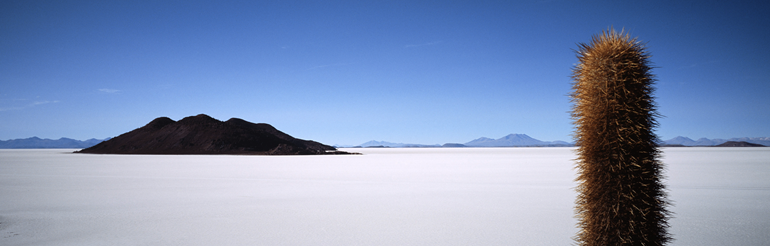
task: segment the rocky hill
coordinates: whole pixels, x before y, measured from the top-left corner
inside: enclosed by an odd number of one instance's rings
[[[721,144],[714,146],[717,147],[765,147],[764,145],[746,142],[744,141],[728,141]]]
[[[232,118],[223,122],[204,114],[187,117],[177,121],[164,117],[156,118],[144,126],[93,146],[76,152],[77,153],[112,154],[243,154],[266,155],[302,155],[325,154],[350,154],[346,152],[338,151],[333,147],[313,141],[298,139],[280,131],[268,124],[262,123],[255,124],[238,118]]]

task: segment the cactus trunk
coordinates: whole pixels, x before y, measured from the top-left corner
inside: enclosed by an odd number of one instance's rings
[[[657,126],[657,114],[652,94],[655,80],[650,70],[647,53],[644,46],[635,38],[631,39],[627,33],[608,30],[597,36],[593,36],[590,44],[580,44],[577,53],[579,62],[573,70],[572,116],[575,126],[575,134],[578,156],[576,160],[578,172],[576,210],[580,231],[574,240],[580,245],[664,245],[672,239],[667,232],[669,213],[666,209],[668,203],[661,179],[663,164],[659,161],[658,140],[652,129]]]

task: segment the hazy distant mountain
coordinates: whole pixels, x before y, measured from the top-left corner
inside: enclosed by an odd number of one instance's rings
[[[84,141],[67,138],[61,138],[56,140],[48,139],[41,139],[37,137],[30,137],[32,138],[20,139],[16,139],[8,140],[4,141],[0,140],[0,149],[24,149],[47,148],[87,148],[95,145],[101,142],[110,139],[108,138],[103,140],[95,139],[89,139]]]
[[[696,141],[686,137],[680,136],[679,136],[672,139],[664,141],[665,146],[666,145],[672,145],[695,146],[711,146],[720,144],[725,142],[728,140],[718,139],[713,139],[713,140],[705,138],[701,138]]]
[[[669,145],[674,145],[693,146],[695,143],[695,141],[689,138],[681,136],[678,136],[674,138],[669,140],[664,141],[664,144]]]
[[[721,144],[728,141],[729,140],[719,139],[715,139],[701,138],[695,141],[695,146],[712,146]]]
[[[487,146],[494,145],[495,139],[493,139],[485,137],[481,137],[481,138],[476,139],[466,143],[463,145],[470,146],[478,147],[481,146]]]
[[[439,147],[442,145],[433,145],[415,144],[395,143],[383,141],[377,141],[373,140],[356,146],[357,147],[392,147],[396,148],[411,147]]]
[[[410,144],[400,143],[395,143],[383,141],[371,141],[361,144],[355,147],[390,147],[394,148],[415,147],[512,147],[535,146],[554,147],[573,146],[574,144],[563,141],[543,141],[532,138],[525,134],[511,134],[498,139],[494,139],[483,137],[473,140],[464,144],[456,143],[448,143],[441,145]]]
[[[511,147],[534,146],[573,146],[570,143],[562,141],[542,141],[531,137],[525,134],[510,134],[506,136],[498,139],[493,139],[484,137],[476,139],[464,144],[465,145],[471,147]]]
[[[763,145],[766,146],[770,146],[770,137],[756,137],[748,138],[750,137],[723,139],[715,139],[701,138],[696,141],[686,137],[681,136],[677,136],[677,137],[664,141],[664,144],[669,145],[697,146],[714,146],[722,144],[729,141],[739,142],[743,141],[744,142]]]

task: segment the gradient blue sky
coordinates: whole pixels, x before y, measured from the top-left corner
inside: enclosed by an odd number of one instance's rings
[[[0,140],[31,137],[87,139],[113,137],[144,125],[156,117],[167,116],[175,120],[202,113],[224,121],[235,116],[249,121],[269,123],[294,136],[330,144],[353,145],[372,140],[425,144],[462,143],[481,137],[498,138],[511,133],[524,133],[541,140],[572,140],[569,97],[577,43],[588,42],[591,36],[609,28],[623,29],[647,43],[658,80],[656,95],[662,117],[657,133],[664,140],[681,135],[693,138],[770,137],[770,6],[767,1],[30,1],[0,1]]]

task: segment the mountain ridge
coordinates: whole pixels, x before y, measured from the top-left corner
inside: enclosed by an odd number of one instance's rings
[[[434,145],[425,144],[395,143],[384,141],[378,141],[374,140],[366,142],[356,146],[347,146],[350,147],[362,147],[366,148],[377,147],[405,148],[412,147],[569,147],[575,144],[559,140],[553,141],[542,141],[531,137],[525,134],[510,134],[503,137],[496,139],[485,137],[481,137],[462,144],[458,143],[432,144]]]
[[[373,140],[354,147],[391,147],[395,148],[410,147],[573,147],[574,143],[559,140],[551,141],[542,141],[531,137],[526,134],[515,134],[510,134],[498,139],[494,139],[486,137],[482,137],[475,139],[463,144],[455,143],[449,143],[442,145],[436,144],[432,145],[420,144],[395,143],[384,141],[377,141]],[[716,139],[700,138],[697,140],[693,140],[687,137],[678,136],[668,140],[661,141],[661,146],[717,146],[730,141],[735,142],[745,142],[753,144],[757,144],[766,146],[770,146],[770,137],[745,137],[725,139]]]
[[[758,144],[766,146],[770,146],[770,137],[743,137],[737,138],[723,139],[715,138],[717,139],[700,138],[697,140],[693,140],[690,138],[682,136],[678,136],[671,139],[663,141],[663,145],[670,145],[693,146],[716,146],[730,141],[735,142],[745,142],[753,144]]]
[[[420,147],[439,147],[442,145],[435,145],[417,144],[399,143],[395,143],[384,141],[371,140],[371,141],[366,142],[356,146],[354,147],[362,147],[366,148],[377,147],[388,147],[399,148]]]
[[[562,147],[573,146],[574,144],[562,141],[542,141],[531,137],[525,134],[510,134],[498,139],[494,139],[483,137],[473,140],[464,144],[465,146],[474,147]]]
[[[385,141],[377,141],[373,140],[356,146],[334,146],[337,147],[389,147],[398,148],[421,147],[512,147],[535,146],[551,147],[556,146],[574,146],[574,143],[559,140],[551,141],[543,141],[532,138],[525,134],[509,134],[499,139],[495,139],[484,137],[477,138],[466,143],[426,144],[400,143],[396,143]],[[112,138],[79,140],[63,137],[55,140],[46,138],[30,137],[31,138],[18,139],[0,140],[0,149],[24,149],[47,148],[87,148]],[[770,137],[743,137],[724,139],[717,138],[713,139],[703,138],[696,140],[682,136],[678,136],[661,142],[661,146],[716,146],[730,141],[737,142],[744,142],[766,146],[770,146]],[[521,138],[535,140],[524,144],[490,144],[502,139],[504,141],[513,139],[517,135],[522,135]],[[147,125],[163,126],[174,121],[166,117],[160,117]],[[476,143],[485,143],[489,146],[485,146]]]
[[[42,149],[40,148],[48,149],[69,148],[78,149],[91,147],[103,141],[111,139],[110,138],[102,139],[97,139],[93,138],[85,140],[79,140],[63,137],[55,140],[46,138],[42,139],[35,136],[30,138],[18,139],[0,140],[0,149]]]

